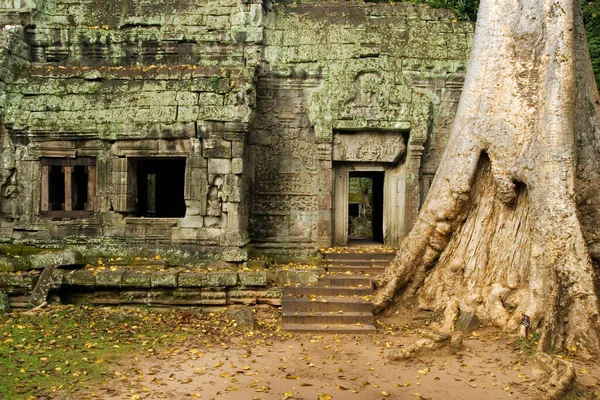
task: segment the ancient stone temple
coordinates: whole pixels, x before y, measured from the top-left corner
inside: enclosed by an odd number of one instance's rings
[[[118,251],[169,251],[234,262],[246,260],[249,249],[310,253],[320,246],[345,245],[349,239],[349,181],[354,177],[370,178],[373,240],[395,247],[413,223],[439,162],[461,90],[474,24],[457,20],[452,12],[405,4],[306,1],[274,3],[268,0],[105,0],[2,0],[0,14],[0,158],[0,241],[51,246],[69,245]]]

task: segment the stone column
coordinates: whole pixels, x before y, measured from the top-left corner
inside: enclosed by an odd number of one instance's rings
[[[333,201],[333,180],[332,159],[331,154],[332,148],[331,139],[327,137],[326,141],[318,143],[318,170],[317,174],[318,186],[318,210],[317,233],[317,245],[320,247],[328,247],[332,245],[333,235],[332,207]]]
[[[407,148],[406,163],[406,169],[405,206],[405,233],[409,232],[412,228],[418,216],[420,204],[420,175],[421,161],[431,119],[431,101],[423,95],[415,93],[415,97],[413,107],[411,129]]]

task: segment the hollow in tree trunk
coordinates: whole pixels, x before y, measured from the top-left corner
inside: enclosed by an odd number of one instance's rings
[[[597,352],[599,348],[598,289],[595,279],[600,259],[600,135],[597,130],[600,104],[588,52],[578,0],[482,0],[466,80],[450,139],[426,201],[414,226],[391,265],[377,280],[379,290],[374,300],[376,311],[385,308],[397,295],[416,300],[422,309],[444,311],[443,328],[450,330],[460,311],[473,312],[481,319],[509,331],[518,331],[523,313],[531,318],[531,330],[540,332],[539,353],[562,349],[581,352]]]

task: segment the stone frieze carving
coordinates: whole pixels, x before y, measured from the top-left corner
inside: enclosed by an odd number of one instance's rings
[[[333,161],[340,161],[384,162],[396,162],[405,154],[406,148],[405,139],[400,133],[394,132],[365,132],[341,133],[334,133],[333,142]]]

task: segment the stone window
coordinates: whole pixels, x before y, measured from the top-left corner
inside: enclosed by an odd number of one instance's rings
[[[71,159],[57,158],[42,158],[41,163],[41,215],[49,217],[64,218],[80,218],[92,216],[94,211],[94,201],[96,193],[96,158],[75,158]]]
[[[133,173],[129,182],[129,189],[136,193],[137,200],[135,214],[139,217],[172,218],[180,218],[185,216],[186,208],[184,195],[186,158],[130,158],[129,167]]]

